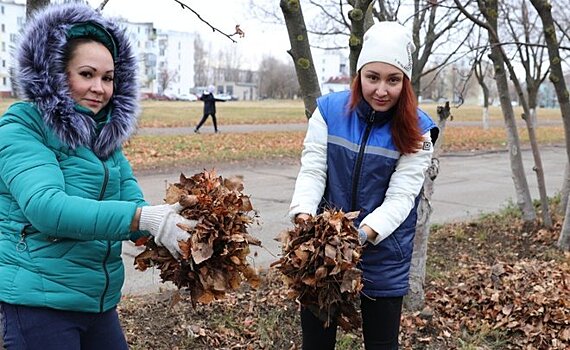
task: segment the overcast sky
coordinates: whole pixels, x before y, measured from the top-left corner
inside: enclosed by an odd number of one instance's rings
[[[215,51],[236,45],[243,58],[244,64],[251,66],[246,68],[257,69],[259,63],[264,55],[274,56],[284,61],[288,59],[286,51],[290,47],[285,26],[265,24],[249,15],[248,0],[180,0],[197,12],[202,18],[213,26],[228,34],[232,34],[235,30],[235,25],[239,24],[241,29],[245,32],[245,38],[232,37],[238,42],[234,44],[226,37],[217,32],[213,32],[210,27],[201,21],[196,14],[187,9],[183,9],[175,0],[109,0],[103,11],[104,14],[119,15],[126,18],[132,22],[154,22],[155,28],[199,33],[205,43],[206,49],[210,43]],[[87,0],[91,6],[97,7],[101,4],[102,0]]]

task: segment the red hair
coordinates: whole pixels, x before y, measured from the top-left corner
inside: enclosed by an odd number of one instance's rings
[[[398,101],[396,105],[396,110],[392,121],[391,132],[394,144],[399,152],[403,154],[410,154],[418,151],[423,140],[423,138],[418,121],[417,109],[418,107],[417,99],[410,81],[404,74],[402,90]],[[361,86],[360,71],[352,81],[351,90],[351,97],[348,106],[350,110],[354,110],[363,98]]]

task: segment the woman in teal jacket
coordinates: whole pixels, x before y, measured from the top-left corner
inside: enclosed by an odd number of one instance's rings
[[[126,349],[127,345],[118,320],[116,309],[124,279],[124,269],[121,257],[121,242],[149,234],[175,256],[179,254],[178,240],[188,239],[188,233],[175,225],[186,220],[178,214],[177,206],[164,205],[148,206],[121,147],[135,129],[138,105],[136,60],[124,30],[86,5],[69,4],[48,7],[40,11],[28,22],[17,49],[18,72],[17,83],[24,101],[12,104],[0,120],[0,333],[7,349]]]

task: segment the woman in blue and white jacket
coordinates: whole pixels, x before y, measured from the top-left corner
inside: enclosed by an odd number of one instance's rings
[[[438,129],[429,116],[419,109],[411,83],[413,43],[411,33],[403,26],[394,22],[379,22],[365,32],[363,45],[357,64],[357,73],[350,91],[329,94],[318,99],[318,107],[310,119],[301,160],[301,166],[290,208],[290,217],[295,220],[303,220],[327,207],[361,212],[355,221],[364,250],[361,264],[364,286],[361,296],[364,342],[367,349],[397,349],[403,296],[408,292],[409,272],[415,234],[417,199],[423,184],[425,171],[430,164]],[[320,320],[304,307],[301,313],[303,337],[303,349],[334,349],[337,324],[325,328]]]

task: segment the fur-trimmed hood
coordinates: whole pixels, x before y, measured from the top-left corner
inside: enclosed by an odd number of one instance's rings
[[[41,112],[44,122],[51,128],[61,141],[74,149],[80,146],[90,147],[100,158],[106,158],[126,141],[136,128],[138,109],[137,61],[125,30],[111,20],[106,19],[94,9],[85,4],[69,3],[71,4],[49,6],[37,12],[27,23],[16,51],[17,65],[17,85],[21,96],[36,104]],[[109,105],[112,114],[97,136],[95,130],[95,122],[92,117],[79,112],[74,108],[76,104],[71,95],[63,60],[68,31],[73,25],[89,21],[97,23],[104,28],[114,37],[117,48],[117,56],[115,60],[114,93]]]

